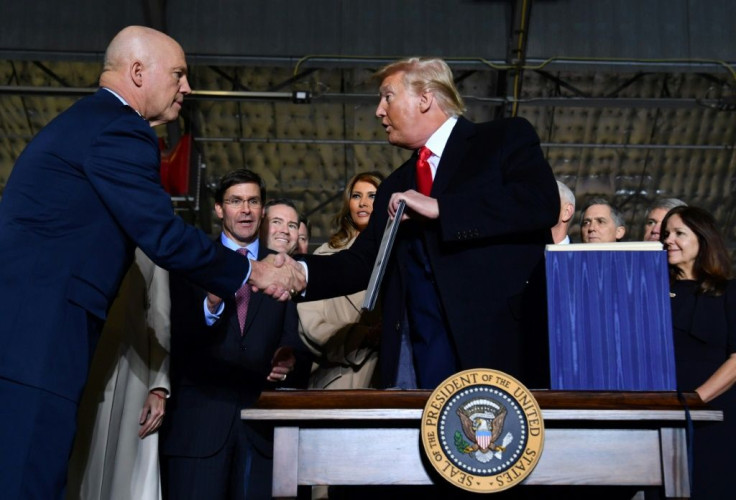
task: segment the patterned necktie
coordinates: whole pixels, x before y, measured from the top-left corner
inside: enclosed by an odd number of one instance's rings
[[[245,318],[246,320],[248,306],[251,294],[251,287],[246,283],[236,292],[235,296],[237,308],[237,314],[241,333],[241,337],[244,332]],[[236,251],[247,258],[247,248],[241,248]]]
[[[429,196],[432,186],[432,174],[430,165],[427,159],[433,154],[426,146],[422,146],[419,151],[419,155],[416,167],[416,178],[418,191],[426,196]]]

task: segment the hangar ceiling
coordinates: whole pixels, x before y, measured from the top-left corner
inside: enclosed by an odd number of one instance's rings
[[[21,150],[42,126],[82,95],[94,91],[106,42],[126,24],[146,24],[166,30],[187,50],[193,94],[186,102],[179,123],[156,130],[171,146],[185,131],[193,134],[201,188],[174,200],[182,215],[210,230],[211,224],[209,188],[226,170],[244,166],[259,172],[266,181],[270,197],[290,197],[312,219],[314,244],[326,240],[344,183],[356,172],[375,169],[387,174],[411,154],[388,145],[375,113],[377,86],[370,76],[378,67],[397,58],[414,55],[443,56],[450,64],[473,121],[513,115],[524,116],[535,126],[555,175],[574,190],[580,208],[591,196],[606,195],[624,210],[629,228],[626,240],[640,239],[647,206],[657,197],[676,197],[714,212],[733,250],[736,246],[736,34],[732,27],[736,7],[728,0],[705,2],[679,0],[646,2],[566,0],[508,1],[459,0],[354,2],[337,0],[305,2],[283,0],[240,2],[191,0],[173,3],[164,0],[131,2],[113,6],[98,2],[70,1],[61,9],[44,9],[55,2],[35,0],[19,5],[0,0],[3,18],[18,20],[0,33],[0,193]],[[580,237],[577,223],[571,232],[574,241]],[[306,97],[295,102],[295,92]]]

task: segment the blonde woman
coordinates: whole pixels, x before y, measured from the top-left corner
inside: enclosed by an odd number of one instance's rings
[[[317,357],[310,379],[309,387],[319,389],[346,389],[371,387],[377,361],[380,326],[380,314],[377,310],[360,314],[365,292],[361,291],[353,294],[320,301],[301,303],[297,305],[300,322],[300,334],[304,342]],[[342,208],[336,217],[337,230],[328,240],[313,253],[325,255],[335,253],[350,247],[363,229],[368,225],[373,209],[373,203],[377,189],[383,178],[378,172],[357,173],[348,183],[344,192]]]

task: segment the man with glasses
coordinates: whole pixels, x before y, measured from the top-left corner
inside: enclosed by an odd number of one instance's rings
[[[299,351],[296,308],[292,302],[280,302],[260,292],[253,292],[247,286],[233,295],[222,298],[194,287],[172,275],[172,328],[171,353],[172,395],[161,438],[162,473],[169,498],[271,498],[271,438],[269,429],[241,421],[240,410],[253,404],[268,382],[283,383],[296,364],[294,350]],[[264,258],[269,252],[267,245],[258,236],[264,213],[265,189],[261,178],[251,170],[239,169],[226,174],[221,180],[215,194],[215,212],[223,224],[218,244],[254,259]],[[307,371],[312,363],[305,360],[304,366]]]

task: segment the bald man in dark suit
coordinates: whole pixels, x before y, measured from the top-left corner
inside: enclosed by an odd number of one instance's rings
[[[62,498],[66,479],[66,465],[74,436],[76,411],[98,335],[122,279],[132,261],[135,246],[139,247],[159,266],[182,275],[221,296],[230,296],[247,281],[283,301],[304,284],[301,267],[282,256],[265,262],[250,261],[211,242],[208,237],[173,214],[170,198],[161,186],[159,174],[160,161],[157,138],[151,127],[177,118],[185,95],[190,94],[184,52],[175,40],[150,28],[134,26],[122,30],[108,46],[98,92],[82,99],[43,128],[22,153],[12,171],[0,204],[0,431],[0,490],[4,499]]]

